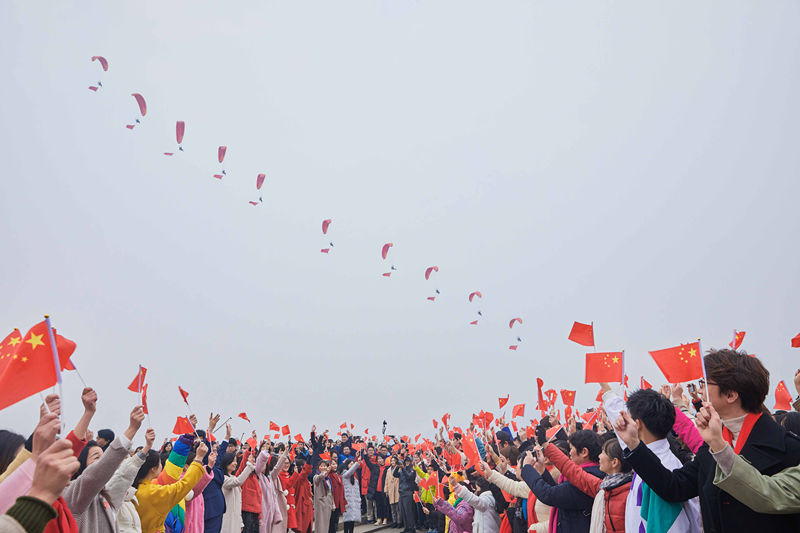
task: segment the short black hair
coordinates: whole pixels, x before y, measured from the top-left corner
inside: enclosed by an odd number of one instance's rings
[[[599,456],[601,449],[601,444],[599,436],[595,432],[588,430],[579,430],[569,436],[568,443],[575,448],[578,453],[581,453],[584,448],[588,450],[589,458],[592,462],[596,462],[599,460]]]
[[[704,358],[708,380],[718,386],[720,394],[725,394],[732,391],[737,393],[741,402],[742,409],[750,413],[758,413],[762,411],[763,402],[769,393],[769,372],[758,358],[745,353],[729,349],[717,350],[711,349]]]
[[[675,422],[675,408],[669,399],[652,389],[641,389],[633,392],[628,396],[627,407],[631,417],[635,420],[639,420],[657,439],[665,439],[670,432]]]

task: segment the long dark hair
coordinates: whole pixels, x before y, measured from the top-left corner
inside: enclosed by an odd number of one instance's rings
[[[144,462],[137,473],[133,481],[132,486],[138,489],[140,482],[146,478],[152,468],[156,467],[160,461],[160,454],[156,451],[151,449],[147,454]]]
[[[25,443],[25,439],[23,436],[7,430],[0,430],[0,475],[4,472],[15,458],[19,449]]]
[[[508,506],[508,503],[502,493],[501,489],[487,480],[479,474],[477,474],[473,481],[481,490],[481,492],[490,491],[494,497],[495,503],[495,511],[499,514],[504,513]]]

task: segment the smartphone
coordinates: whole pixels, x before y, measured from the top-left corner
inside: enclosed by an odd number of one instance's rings
[[[687,386],[687,390],[688,389],[690,393],[696,393],[696,387],[693,383],[689,383]]]

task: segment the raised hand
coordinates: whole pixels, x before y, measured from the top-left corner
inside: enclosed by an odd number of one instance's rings
[[[524,458],[523,463],[525,465],[534,466],[534,465],[536,461],[531,451],[527,451]]]
[[[56,394],[51,394],[45,397],[45,403],[40,406],[40,418],[49,412],[54,413],[57,415],[60,415],[60,397]]]
[[[704,402],[703,406],[698,413],[696,419],[696,424],[700,434],[704,440],[714,452],[718,452],[725,448],[727,444],[723,437],[722,427],[722,422],[717,412],[709,402]]]
[[[668,399],[669,399],[671,394],[671,390],[669,384],[662,384],[660,388],[660,393]]]
[[[85,411],[93,413],[96,411],[97,395],[93,388],[87,387],[82,390],[81,400],[83,404]]]
[[[61,424],[58,415],[52,412],[46,414],[40,418],[39,423],[33,432],[32,455],[33,463],[37,462],[39,456],[55,442],[56,436],[60,430]]]
[[[65,438],[54,442],[44,449],[38,455],[32,482],[28,495],[39,499],[49,504],[53,503],[60,495],[65,486],[69,483],[70,479],[81,465],[73,453],[72,446]]]
[[[129,419],[129,427],[125,430],[124,435],[128,440],[132,440],[136,433],[140,428],[145,416],[141,405],[136,405],[133,409],[130,414]]]
[[[191,423],[194,428],[197,428],[198,422],[198,420],[195,414],[190,414],[189,417],[189,419]]]
[[[208,457],[208,467],[212,469],[213,469],[217,459],[217,452],[215,451],[211,451]]]
[[[225,424],[226,430],[226,436],[225,440],[229,440],[231,437],[232,431],[231,427],[229,423],[227,423]]]
[[[142,451],[145,455],[150,451],[155,440],[156,435],[154,429],[148,428],[145,434],[145,441],[146,443]]]
[[[614,425],[616,433],[625,443],[629,450],[633,450],[639,445],[640,441],[638,435],[638,426],[628,413],[623,410],[620,414]]]
[[[205,456],[208,452],[208,448],[205,444],[202,440],[196,450],[195,461],[202,463],[202,461]]]

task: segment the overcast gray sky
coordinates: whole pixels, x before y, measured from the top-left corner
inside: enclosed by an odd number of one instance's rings
[[[791,378],[799,364],[788,340],[800,330],[798,237],[800,86],[800,4],[793,0],[692,2],[416,1],[274,2],[139,1],[30,2],[11,0],[0,6],[0,47],[5,51],[0,129],[5,174],[0,183],[1,329],[28,328],[49,312],[60,332],[79,344],[73,360],[101,398],[94,428],[123,429],[136,395],[125,390],[140,363],[149,369],[151,420],[162,438],[183,409],[176,386],[183,385],[202,420],[211,409],[230,416],[246,410],[261,434],[270,419],[307,433],[311,423],[333,430],[345,419],[375,432],[384,418],[397,433],[431,432],[431,419],[448,410],[459,423],[481,408],[497,410],[497,396],[508,394],[534,414],[537,375],[550,387],[576,388],[579,407],[593,406],[597,386],[583,384],[584,349],[566,339],[573,320],[594,321],[598,350],[626,350],[628,375],[664,381],[647,352],[702,338],[704,348],[727,345],[734,328],[748,331],[743,347],[763,358],[772,372],[772,385]],[[4,410],[1,425],[27,433],[34,425],[37,397]],[[78,418],[79,380],[66,376],[67,424]],[[144,94],[149,113],[133,132],[123,127],[138,114],[131,92]],[[175,120],[186,120],[185,152],[172,158]],[[216,146],[228,145],[225,180],[217,181]],[[259,172],[267,172],[262,205],[251,207]],[[109,58],[107,74],[88,59],[95,54]],[[388,261],[380,259],[380,245],[395,242]],[[327,239],[319,227],[324,218],[334,219]],[[508,320],[519,315],[525,324],[509,332]],[[471,290],[483,291],[480,304],[466,301]],[[423,270],[432,264],[441,267],[426,283]],[[517,333],[523,340],[517,353],[507,350]],[[468,325],[479,308],[485,315],[477,327]],[[389,280],[380,275],[393,263],[399,269]],[[86,89],[100,78],[105,86],[95,94]],[[319,252],[330,239],[336,245],[329,256]],[[250,426],[237,420],[236,434]],[[435,304],[425,298],[440,289]]]

